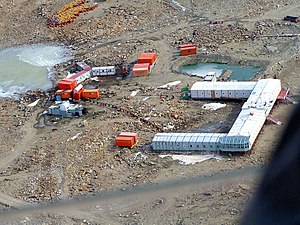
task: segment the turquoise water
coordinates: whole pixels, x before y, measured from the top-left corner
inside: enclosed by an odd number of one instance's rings
[[[71,59],[72,58],[70,50],[67,48],[62,46],[46,45],[24,45],[0,50],[0,97],[10,97],[17,98],[21,94],[29,90],[40,89],[46,90],[52,87],[52,83],[50,79],[51,73],[51,69],[54,65]]]
[[[232,70],[232,73],[229,80],[245,81],[249,80],[256,76],[257,73],[261,71],[261,67],[245,66],[241,66],[225,64],[217,63],[199,63],[197,64],[187,65],[183,66],[180,68],[180,72],[201,77],[205,77],[206,74],[210,72],[216,72],[217,76],[217,77],[221,76],[225,69],[226,70]]]

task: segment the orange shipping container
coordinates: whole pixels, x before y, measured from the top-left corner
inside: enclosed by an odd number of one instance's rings
[[[150,70],[150,64],[148,63],[143,63],[139,64],[135,64],[133,68],[133,72],[132,73],[134,77],[143,76],[147,76],[149,74]]]
[[[62,90],[73,90],[77,84],[76,80],[75,79],[71,79],[65,78],[58,82],[58,88]]]
[[[182,44],[178,46],[181,48],[194,47],[195,47],[195,44]]]
[[[196,47],[188,47],[186,48],[182,48],[181,51],[181,56],[186,56],[196,54]]]
[[[75,89],[74,87],[73,94],[73,99],[78,101],[81,100],[82,96],[82,93],[84,89],[82,84],[79,84]]]
[[[143,63],[150,63],[148,64],[153,65],[155,62],[157,58],[157,56],[155,52],[149,52],[145,53],[141,53],[138,58],[138,64]]]
[[[123,147],[133,147],[134,143],[135,145],[134,138],[135,137],[119,136],[117,137],[116,138],[116,146]]]
[[[120,136],[127,137],[134,137],[134,142],[136,143],[138,140],[138,134],[133,132],[122,132],[118,135]]]
[[[150,73],[149,72],[146,68],[137,68],[139,69],[134,69],[132,73],[134,77],[145,76],[146,76]]]
[[[84,90],[82,93],[82,97],[88,99],[92,99],[101,97],[100,96],[100,90],[98,89],[94,89],[90,90]]]
[[[150,63],[137,63],[139,64],[135,64],[133,68],[133,69],[137,69],[141,68],[146,69],[150,72]]]
[[[57,95],[59,94],[61,97],[61,99],[67,99],[71,98],[72,90],[59,90],[54,94]]]

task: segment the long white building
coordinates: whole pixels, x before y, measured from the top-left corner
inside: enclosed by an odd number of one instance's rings
[[[191,97],[194,99],[247,99],[247,101],[243,104],[242,109],[231,129],[227,134],[223,133],[160,133],[156,134],[152,142],[152,146],[153,150],[165,151],[169,150],[190,151],[218,151],[241,152],[249,151],[252,147],[260,131],[264,124],[266,119],[274,105],[281,90],[281,82],[277,79],[263,79],[256,82],[196,82],[191,89]]]

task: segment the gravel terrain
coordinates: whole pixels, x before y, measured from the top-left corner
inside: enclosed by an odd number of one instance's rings
[[[242,102],[225,102],[227,107],[210,112],[201,107],[210,101],[181,101],[182,88],[200,79],[178,73],[179,65],[201,61],[225,62],[243,65],[259,65],[263,70],[254,79],[275,77],[281,79],[283,88],[289,88],[294,96],[299,96],[299,37],[276,37],[283,34],[299,34],[299,24],[283,21],[283,16],[299,14],[300,4],[297,0],[214,1],[162,0],[139,1],[135,0],[122,1],[114,0],[100,3],[94,11],[80,16],[69,26],[47,29],[47,18],[69,1],[21,0],[0,0],[0,48],[33,43],[62,43],[74,50],[74,60],[55,66],[58,79],[64,77],[74,61],[83,60],[92,66],[98,66],[122,64],[130,68],[141,51],[157,51],[158,60],[151,76],[120,80],[113,78],[106,78],[89,83],[100,88],[103,97],[97,102],[81,102],[90,112],[82,118],[64,119],[56,123],[51,122],[49,117],[41,118],[41,114],[51,103],[48,92],[32,90],[19,99],[0,99],[0,190],[0,224],[225,224],[237,224],[257,186],[262,173],[258,168],[266,166],[271,155],[278,142],[293,108],[293,104],[276,104],[271,115],[283,122],[282,126],[266,123],[249,155],[224,155],[221,160],[213,159],[192,165],[183,165],[169,157],[160,158],[158,153],[151,152],[149,146],[154,135],[159,131],[188,132],[201,128],[211,131],[227,132],[238,115]],[[122,131],[133,131],[139,134],[139,144],[133,149],[115,147],[114,141],[117,134]],[[199,51],[196,56],[180,57],[177,46],[188,42],[196,43]],[[176,80],[183,81],[179,86],[168,89],[156,89],[161,85]],[[99,101],[127,109],[127,113],[112,108],[99,106]],[[41,98],[37,106],[29,108],[28,104]],[[130,97],[131,91],[140,90],[136,96]],[[152,126],[142,121],[148,117]],[[9,214],[11,209],[22,209]],[[215,25],[213,21],[224,21]]]

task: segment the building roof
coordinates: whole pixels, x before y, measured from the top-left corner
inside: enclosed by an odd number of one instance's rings
[[[196,90],[194,91],[203,90],[209,90],[207,91],[216,90],[253,90],[256,84],[256,82],[210,82],[212,83],[204,82],[195,82],[191,88],[191,91]]]
[[[156,57],[156,53],[154,52],[143,52],[142,54],[141,52],[138,58],[141,59],[153,59],[151,58]]]
[[[153,141],[154,142],[191,142],[189,143],[196,142],[217,142],[220,137],[224,137],[227,135],[224,133],[158,133],[154,136]]]

